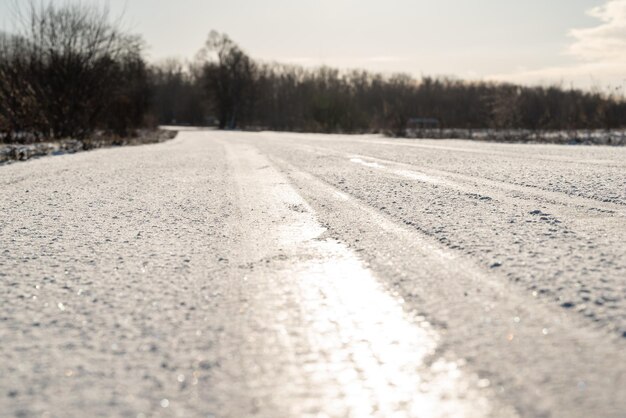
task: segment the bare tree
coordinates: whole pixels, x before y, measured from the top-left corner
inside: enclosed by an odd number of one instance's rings
[[[24,38],[13,35],[5,35],[0,38],[0,131],[7,140],[25,140],[23,133],[28,132],[38,132],[43,127],[45,118],[38,103],[36,92],[26,76],[29,65],[27,53],[29,44]],[[14,138],[17,132],[23,135],[19,138]]]
[[[205,46],[205,55],[208,59],[204,66],[204,77],[205,87],[216,108],[221,129],[227,128],[232,129],[236,128],[239,122],[250,116],[254,99],[254,81],[255,65],[251,58],[244,52],[226,35],[211,30]],[[210,59],[213,55],[216,59]]]
[[[28,3],[20,3],[16,10],[17,22],[16,32],[2,47],[3,60],[0,66],[0,108],[4,116],[9,115],[10,130],[29,131],[35,136],[69,137],[83,138],[112,119],[113,105],[119,102],[120,89],[125,85],[131,85],[123,77],[131,74],[136,77],[138,71],[130,71],[143,66],[141,39],[121,32],[118,24],[112,23],[107,9],[75,3],[57,6],[52,2],[37,2],[33,0]]]

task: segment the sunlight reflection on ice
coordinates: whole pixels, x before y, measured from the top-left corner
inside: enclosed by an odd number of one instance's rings
[[[325,230],[307,214],[302,214],[300,222],[284,227],[282,236],[284,244],[305,246],[319,256],[293,267],[292,273],[300,290],[301,307],[309,320],[307,336],[312,351],[320,354],[315,364],[311,364],[308,369],[320,385],[334,378],[342,388],[341,401],[353,416],[459,417],[488,415],[489,407],[487,400],[477,389],[472,389],[457,363],[440,358],[428,358],[436,352],[439,336],[423,318],[412,316],[403,309],[401,301],[390,294],[362,264],[344,244],[331,240],[317,239]],[[327,405],[337,400],[336,387],[326,389]]]

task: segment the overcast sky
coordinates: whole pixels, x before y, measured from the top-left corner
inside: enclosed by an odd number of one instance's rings
[[[133,31],[142,34],[150,47],[148,51],[151,60],[157,61],[167,57],[192,58],[201,47],[211,28],[226,33],[255,58],[313,66],[322,64],[347,68],[362,68],[386,72],[405,72],[415,75],[449,75],[461,78],[507,80],[525,83],[572,83],[580,87],[616,85],[624,84],[626,76],[626,0],[218,0],[82,0],[109,5],[114,16],[124,14],[125,25]],[[0,0],[0,25],[6,28],[11,25],[10,5],[16,0]],[[61,4],[67,0],[51,0]]]

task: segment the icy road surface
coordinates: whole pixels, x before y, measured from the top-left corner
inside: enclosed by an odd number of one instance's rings
[[[623,417],[626,406],[626,148],[483,144],[464,141],[410,141],[379,137],[187,131],[165,144],[104,150],[42,159],[0,167],[0,417],[82,417],[89,416],[158,417]]]

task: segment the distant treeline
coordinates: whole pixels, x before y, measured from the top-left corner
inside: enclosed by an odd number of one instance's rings
[[[424,78],[419,80],[404,74],[385,76],[364,71],[343,71],[326,67],[308,69],[298,66],[256,62],[226,36],[212,32],[199,62],[186,65],[169,63],[158,68],[159,81],[156,85],[158,112],[156,116],[161,123],[173,122],[196,124],[204,120],[217,119],[221,128],[249,128],[319,132],[387,132],[397,135],[405,134],[408,122],[414,118],[437,119],[439,128],[486,129],[569,130],[622,128],[626,126],[626,103],[622,97],[559,87],[529,87],[493,82],[468,82],[446,78]]]
[[[626,124],[626,103],[622,97],[557,87],[525,87],[502,83],[466,82],[443,78],[425,78],[418,80],[403,74],[385,76],[364,71],[343,71],[325,67],[314,69],[255,61],[226,35],[211,32],[205,45],[192,64],[171,60],[158,65],[149,65],[144,57],[142,38],[128,34],[110,19],[106,10],[77,3],[54,6],[53,2],[32,1],[16,11],[19,23],[16,33],[0,34],[0,140],[27,141],[55,138],[84,138],[98,130],[121,136],[131,135],[137,128],[162,124],[216,125],[225,129],[243,128],[321,132],[388,132],[395,135],[403,135],[411,118],[437,119],[439,128],[557,130],[602,129],[624,128]]]

